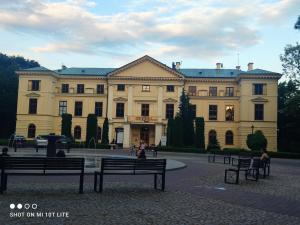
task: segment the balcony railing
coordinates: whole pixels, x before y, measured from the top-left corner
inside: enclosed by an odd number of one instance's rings
[[[158,122],[158,117],[156,116],[128,116],[128,122],[140,122],[149,123]]]
[[[187,94],[188,96],[205,97],[238,97],[239,95],[239,91],[233,92],[235,93],[230,92],[228,93],[223,91],[219,91],[216,96],[215,94],[213,95],[208,92],[210,91],[200,90],[196,92],[188,92]]]

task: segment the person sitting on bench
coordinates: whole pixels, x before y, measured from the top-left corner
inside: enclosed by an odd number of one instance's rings
[[[268,160],[269,158],[269,154],[268,156],[266,148],[261,148],[261,154],[262,152],[260,159],[263,163],[264,162]]]
[[[137,153],[137,158],[140,159],[146,159],[146,155],[145,150],[146,145],[145,145],[144,141],[141,141],[141,143],[139,149]]]

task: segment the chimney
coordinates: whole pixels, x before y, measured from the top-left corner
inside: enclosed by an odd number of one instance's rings
[[[68,68],[66,66],[62,64],[62,70],[64,70]]]
[[[180,62],[176,62],[176,70],[179,70],[181,65],[181,63]]]
[[[254,70],[253,69],[253,64],[255,63],[249,62],[248,65],[248,71]]]
[[[176,69],[175,62],[172,62],[172,69],[175,70]]]
[[[241,66],[236,66],[236,70],[241,70]]]
[[[223,64],[221,63],[216,63],[216,69],[222,69],[223,68]]]

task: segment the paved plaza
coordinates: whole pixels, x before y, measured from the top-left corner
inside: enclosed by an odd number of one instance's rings
[[[8,184],[8,191],[0,197],[0,225],[37,225],[41,224],[62,225],[92,225],[96,224],[133,225],[183,225],[187,224],[202,225],[261,225],[295,225],[300,224],[300,160],[272,159],[271,170],[271,176],[266,179],[261,179],[257,182],[245,181],[242,175],[241,185],[230,185],[224,183],[224,169],[229,166],[219,163],[207,163],[207,155],[199,154],[169,153],[159,153],[159,157],[170,159],[184,163],[187,167],[176,170],[168,171],[166,177],[166,192],[161,192],[153,189],[153,178],[149,176],[104,176],[104,192],[101,194],[93,192],[93,176],[86,174],[84,185],[84,194],[78,194],[78,177],[42,177],[35,176],[31,177],[9,177]],[[10,209],[11,203],[18,204],[37,204],[36,211],[47,212],[69,212],[69,218],[57,217],[53,218],[46,217],[40,218],[10,217],[10,212],[26,212],[26,210]],[[102,154],[129,155],[123,150],[71,150],[71,154],[78,154],[85,153],[94,154],[98,152]],[[25,152],[34,154],[34,149]],[[18,154],[24,154],[24,149]]]

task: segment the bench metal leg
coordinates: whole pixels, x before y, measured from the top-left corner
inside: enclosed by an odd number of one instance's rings
[[[102,193],[103,189],[103,174],[100,173],[99,175],[100,175],[99,189],[99,192]]]
[[[162,176],[162,181],[161,190],[164,191],[165,189],[165,173],[163,173]]]
[[[80,180],[79,193],[82,194],[83,192],[83,184],[84,176],[83,172],[80,176]]]
[[[94,174],[94,191],[97,192],[97,182],[98,184],[97,180],[98,181],[97,177],[98,179],[98,174],[96,171]]]
[[[157,189],[157,174],[154,174],[154,188]]]

